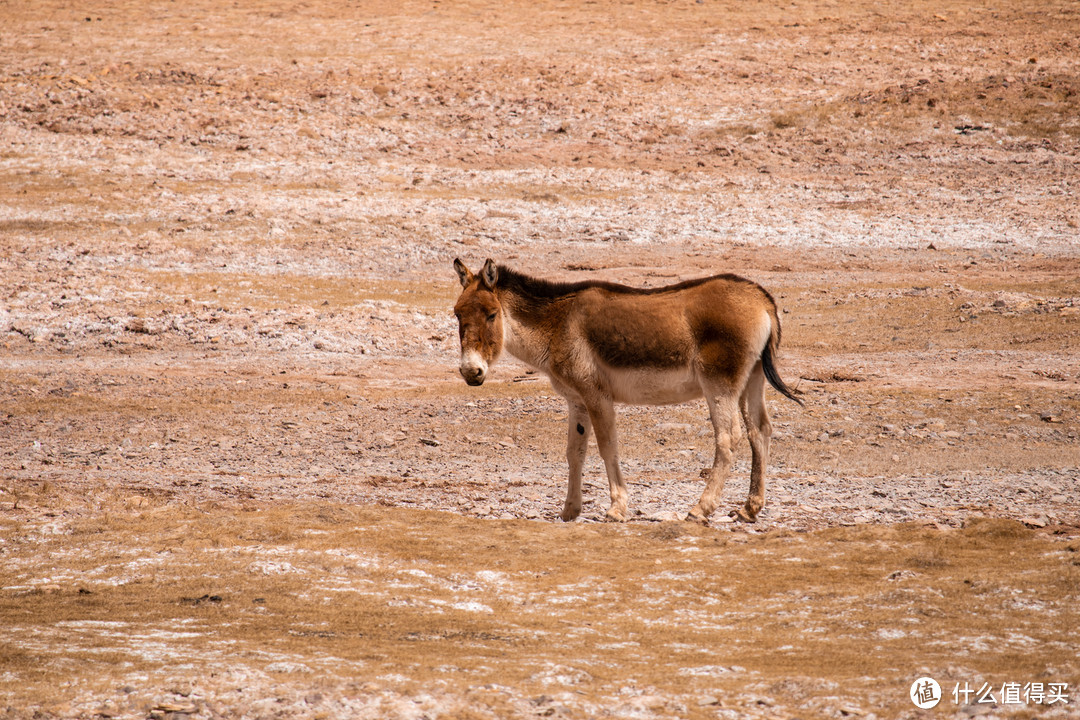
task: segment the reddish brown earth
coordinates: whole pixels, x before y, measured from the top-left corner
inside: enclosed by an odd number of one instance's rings
[[[918,716],[907,689],[921,674],[938,678],[947,696],[935,713],[1078,717],[1080,433],[1080,10],[1072,3],[694,2],[115,2],[0,4],[0,717],[767,717]],[[563,526],[565,406],[544,380],[506,358],[483,388],[467,388],[457,375],[454,257],[476,268],[488,256],[538,275],[650,285],[733,271],[769,287],[783,308],[782,373],[807,399],[803,409],[770,392],[775,433],[766,509],[757,525],[675,523],[696,500],[710,453],[705,405],[620,409],[621,448],[634,517],[622,527],[598,523],[608,503],[600,461],[590,454],[583,522]],[[1068,683],[1070,703],[956,703],[950,692],[961,684]],[[727,510],[744,500],[750,455],[744,443],[724,497]]]

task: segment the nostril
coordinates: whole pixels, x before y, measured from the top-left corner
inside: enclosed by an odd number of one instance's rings
[[[485,372],[482,368],[468,367],[461,367],[460,372],[467,384],[475,386],[482,384],[485,378]]]

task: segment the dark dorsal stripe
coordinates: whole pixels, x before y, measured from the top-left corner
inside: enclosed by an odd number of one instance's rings
[[[653,288],[637,288],[600,280],[589,280],[574,282],[559,282],[531,277],[501,264],[498,268],[498,286],[516,295],[535,301],[555,300],[590,289],[601,289],[613,293],[629,295],[652,295],[692,288],[714,280],[722,280],[745,283],[756,286],[772,300],[768,292],[752,281],[733,274],[723,274],[684,281],[676,284]]]

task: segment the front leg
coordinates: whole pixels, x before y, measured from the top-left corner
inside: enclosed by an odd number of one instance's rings
[[[604,518],[609,521],[624,522],[627,516],[628,493],[619,465],[617,449],[617,438],[614,407],[610,399],[604,398],[590,403],[588,410],[593,426],[599,452],[604,462],[611,495],[611,505]]]
[[[710,514],[715,510],[722,494],[724,486],[732,461],[732,444],[737,428],[735,424],[735,409],[729,399],[722,395],[715,397],[707,387],[705,395],[714,432],[715,455],[713,465],[709,472],[708,481],[699,501],[690,511],[685,519],[707,525]]]
[[[588,439],[592,425],[587,409],[581,404],[568,400],[569,406],[566,456],[569,467],[567,496],[560,518],[566,522],[571,522],[579,516],[582,508],[582,470],[587,451]]]

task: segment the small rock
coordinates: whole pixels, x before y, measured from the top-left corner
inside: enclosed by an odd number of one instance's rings
[[[984,704],[970,704],[962,708],[962,713],[970,717],[978,716],[991,713],[995,710],[996,705],[982,703]]]
[[[193,714],[197,712],[199,708],[189,705],[184,705],[168,702],[163,702],[156,706],[151,712],[157,711],[163,713],[174,713]]]
[[[129,332],[140,334],[157,334],[162,330],[149,322],[144,318],[138,317],[133,317],[125,324],[125,329]]]
[[[687,432],[692,431],[692,426],[687,423],[666,422],[655,425],[653,429],[660,432],[682,431]]]
[[[893,582],[905,580],[918,577],[918,574],[910,570],[902,569],[890,573],[885,579]]]
[[[313,672],[309,666],[303,664],[289,661],[279,661],[267,665],[264,669],[266,673],[283,674],[308,674]]]
[[[1046,516],[1037,516],[1035,517],[1026,517],[1020,520],[1027,527],[1035,529],[1044,528],[1049,524]]]

